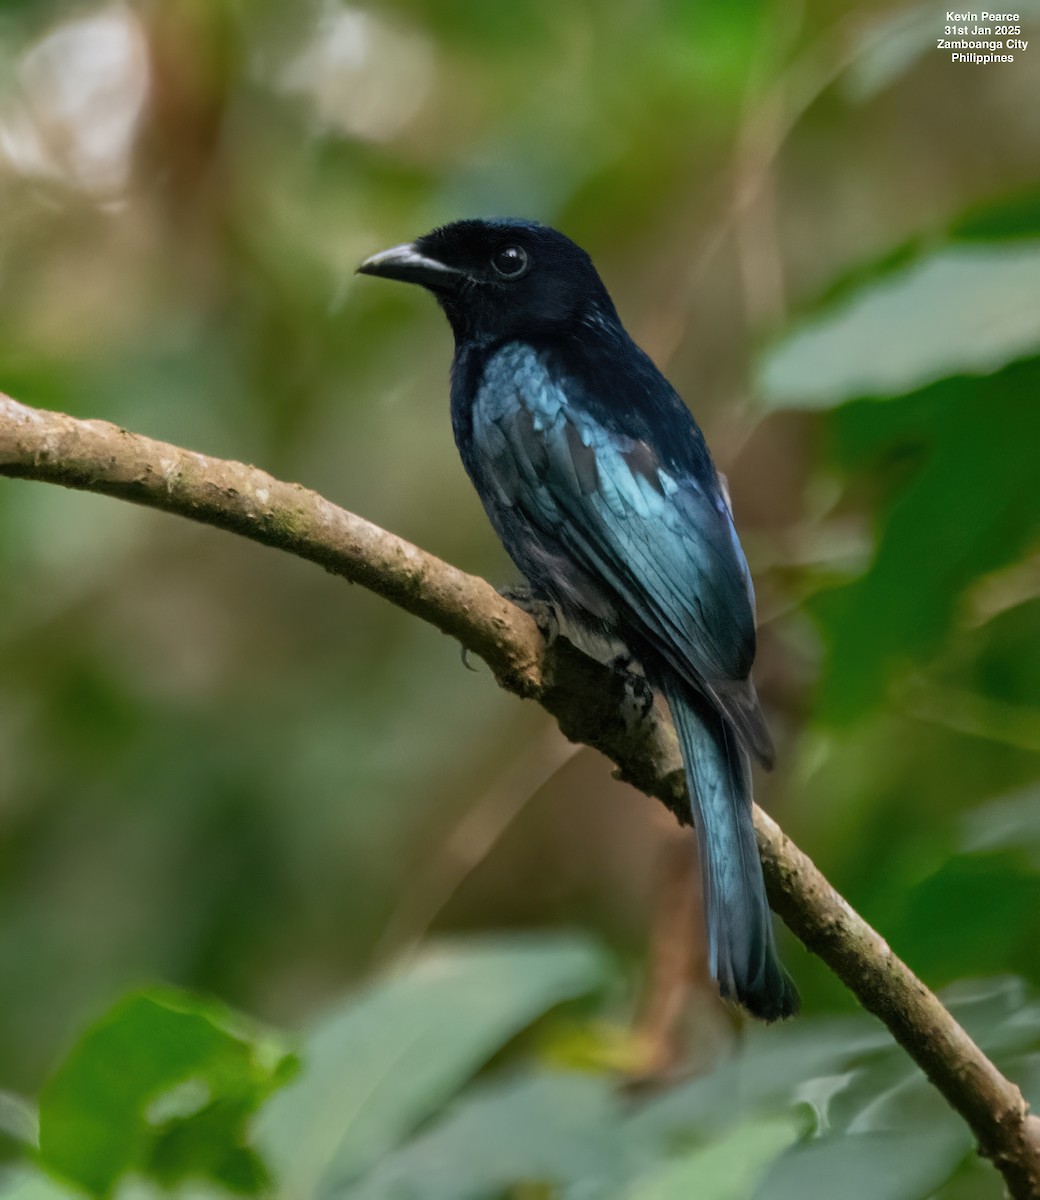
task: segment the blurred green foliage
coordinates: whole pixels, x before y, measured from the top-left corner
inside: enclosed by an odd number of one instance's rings
[[[254,1192],[270,1181],[257,1155],[243,1146],[245,1120],[286,1076],[288,1059],[271,1038],[244,1038],[235,1020],[210,1001],[202,1003],[176,993],[154,990],[128,995],[81,1037],[72,1053],[47,1083],[40,1101],[39,1144],[41,1161],[53,1172],[76,1183],[91,1195],[108,1196],[122,1176],[136,1170],[169,1185],[202,1174],[236,1191]]]
[[[429,298],[351,277],[361,257],[458,215],[503,211],[552,221],[591,250],[631,330],[689,400],[728,479],[760,596],[759,678],[782,764],[757,793],[896,950],[948,997],[983,1045],[1040,1101],[1040,837],[1040,506],[1036,498],[1040,357],[1040,161],[1032,48],[1010,67],[955,68],[932,49],[938,16],[931,7],[614,0],[610,5],[397,0],[376,5],[170,0],[160,5],[27,0],[0,9],[0,386],[24,401],[100,418],[295,478],[460,565],[503,583],[512,575],[457,464],[446,414],[449,336]],[[591,753],[570,756],[542,715],[460,669],[456,646],[366,593],[232,538],[91,496],[12,481],[0,487],[0,1083],[3,1200],[61,1200],[78,1181],[95,1195],[208,1197],[221,1187],[303,1197],[717,1198],[849,1195],[963,1200],[1000,1194],[957,1120],[820,965],[786,945],[808,1014],[791,1027],[732,1036],[694,963],[665,1053],[646,1049],[672,851],[694,851],[652,805],[613,782]],[[281,1089],[287,1064],[280,1041],[201,994],[300,1034],[300,1075]],[[480,931],[387,967],[433,930]],[[157,976],[191,992],[139,987]]]
[[[598,949],[577,936],[446,942],[367,986],[310,1027],[299,1045],[302,1072],[267,1103],[250,1135],[237,1128],[238,1119],[287,1074],[284,1053],[269,1037],[251,1041],[208,1000],[146,992],[125,999],[84,1035],[45,1092],[40,1113],[40,1159],[47,1172],[19,1169],[0,1191],[5,1200],[81,1194],[57,1181],[63,1177],[97,1196],[137,1200],[190,1175],[196,1181],[177,1196],[225,1196],[205,1180],[245,1194],[375,1200],[460,1200],[535,1195],[632,1200],[672,1200],[692,1193],[709,1200],[787,1200],[841,1193],[857,1200],[913,1200],[974,1169],[970,1132],[883,1031],[865,1016],[750,1031],[741,1055],[709,1074],[657,1096],[623,1095],[606,1072],[570,1070],[548,1060],[546,1037],[552,1022],[583,1022],[581,999],[601,992],[611,973]],[[1011,980],[952,991],[946,1000],[977,1041],[1036,1098],[1040,1089],[1040,1004]],[[541,1018],[525,1052],[487,1078],[472,1078],[511,1038]],[[262,1151],[278,1183],[273,1193],[257,1156]]]

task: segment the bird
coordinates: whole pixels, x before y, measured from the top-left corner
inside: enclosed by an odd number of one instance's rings
[[[722,996],[765,1022],[795,1015],[799,994],[778,956],[752,817],[751,757],[771,768],[775,751],[750,673],[757,648],[754,590],[727,496],[700,429],[679,394],[628,334],[589,255],[561,232],[533,220],[500,218],[458,220],[365,259],[356,270],[362,274],[418,284],[434,295],[455,334],[450,391],[451,422],[459,454],[495,531],[534,596],[572,624],[619,640],[641,667],[648,685],[667,702],[681,749],[703,881],[710,971]]]

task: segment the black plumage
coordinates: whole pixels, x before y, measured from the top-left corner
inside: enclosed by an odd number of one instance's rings
[[[682,747],[705,884],[711,970],[723,993],[766,1021],[790,1015],[797,1009],[797,993],[777,957],[752,820],[749,754],[770,767],[774,751],[750,676],[756,645],[753,588],[728,505],[702,434],[677,393],[625,331],[588,254],[555,230],[527,221],[468,219],[367,259],[360,271],[422,284],[436,295],[456,335],[450,411],[460,455],[502,543],[535,592],[560,607],[569,619],[620,638],[640,661],[648,679],[667,699]]]

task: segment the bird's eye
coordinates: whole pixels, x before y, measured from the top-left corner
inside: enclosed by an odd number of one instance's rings
[[[529,264],[529,259],[525,250],[518,246],[506,246],[495,253],[491,260],[492,267],[499,276],[506,279],[517,279],[525,273]]]

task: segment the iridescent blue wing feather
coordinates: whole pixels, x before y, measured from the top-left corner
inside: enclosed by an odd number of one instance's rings
[[[754,602],[747,566],[713,470],[695,475],[696,457],[666,456],[647,440],[600,420],[575,380],[558,383],[534,350],[518,347],[505,349],[491,362],[472,412],[472,437],[480,490],[494,492],[500,512],[491,514],[507,547],[520,544],[535,561],[520,564],[527,575],[594,615],[613,609],[644,640],[659,650],[688,683],[707,693],[730,719],[750,750],[769,764],[773,751],[748,678],[755,651]],[[688,438],[699,437],[690,420]]]

